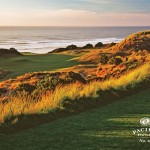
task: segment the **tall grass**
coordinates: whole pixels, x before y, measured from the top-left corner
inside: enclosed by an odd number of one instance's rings
[[[4,104],[0,102],[0,123],[3,123],[13,117],[16,117],[20,115],[47,113],[56,109],[64,109],[64,104],[73,102],[81,99],[86,101],[87,98],[91,100],[91,101],[100,96],[99,91],[103,92],[107,91],[111,91],[112,89],[117,90],[125,90],[130,86],[134,88],[134,87],[140,83],[141,83],[146,80],[148,81],[150,77],[150,63],[147,63],[140,67],[121,77],[117,79],[113,78],[106,81],[94,81],[86,84],[76,83],[71,84],[67,85],[58,85],[54,91],[47,90],[49,91],[42,92],[40,95],[36,96],[33,93],[29,94],[25,91],[14,95],[10,97],[8,97],[8,102]],[[99,100],[103,101],[103,98]]]

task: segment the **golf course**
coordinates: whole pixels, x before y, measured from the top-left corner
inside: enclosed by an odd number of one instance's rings
[[[18,76],[23,75],[26,73],[44,71],[51,71],[56,70],[61,68],[65,68],[73,66],[77,64],[77,62],[72,60],[75,56],[64,55],[54,54],[38,54],[40,55],[34,54],[30,55],[25,54],[27,55],[12,57],[7,57],[0,58],[0,68],[1,68],[8,71],[9,73],[3,80],[11,78],[14,78]]]
[[[119,43],[107,44],[98,43],[98,47],[88,44],[82,48],[74,45],[70,45],[65,48],[60,48],[46,54],[19,53],[15,48],[5,49],[1,49],[0,58],[0,149],[5,150],[94,150],[148,150],[150,146],[149,129],[150,85],[150,31],[144,31],[130,35]],[[140,121],[147,116],[147,121]]]
[[[133,130],[141,127],[139,120],[143,117],[149,117],[149,111],[150,103],[149,99],[150,95],[150,89],[147,90],[131,96],[129,96],[106,106],[94,109],[72,116],[60,119],[47,124],[38,126],[38,127],[23,131],[23,132],[15,134],[5,136],[1,134],[0,141],[0,148],[4,150],[9,150],[7,149],[16,150],[42,150],[40,149],[49,150],[72,150],[70,149],[79,150],[127,150],[125,149],[132,150],[149,150],[149,143],[143,143],[139,142],[140,138],[133,134]]]

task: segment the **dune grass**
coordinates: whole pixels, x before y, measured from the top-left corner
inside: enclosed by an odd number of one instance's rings
[[[39,114],[46,113],[51,113],[51,111],[69,109],[69,111],[75,111],[74,108],[82,107],[82,105],[91,105],[91,103],[95,103],[95,101],[98,101],[99,105],[105,101],[107,101],[105,103],[115,97],[118,97],[120,92],[123,91],[131,91],[139,85],[139,83],[145,82],[149,82],[150,72],[150,63],[148,63],[132,71],[126,75],[124,75],[118,79],[110,79],[106,81],[95,81],[86,84],[76,83],[68,85],[63,85],[57,86],[55,90],[53,91],[47,91],[41,92],[40,90],[38,96],[34,92],[30,94],[24,91],[9,97],[9,101],[5,104],[1,103],[0,106],[2,108],[0,111],[1,116],[0,117],[0,122],[2,123],[12,118],[17,118],[18,116],[25,115]],[[81,101],[81,104],[77,104],[80,103]]]
[[[76,60],[70,60],[76,57],[74,56],[72,56],[60,54],[43,54],[37,55],[33,54],[35,55],[29,55],[12,57],[8,57],[0,58],[0,68],[4,69],[5,70],[9,71],[9,74],[4,78],[0,79],[0,81],[5,80],[10,78],[14,78],[20,75],[22,75],[26,73],[32,72],[45,71],[50,71],[58,69],[63,68],[71,67],[77,64],[78,64]]]
[[[89,150],[148,150],[150,147],[149,143],[140,143],[138,137],[133,134],[133,130],[137,129],[142,127],[139,122],[141,118],[145,117],[149,117],[150,99],[149,100],[150,94],[150,90],[146,90],[135,95],[130,96],[107,106],[95,109],[81,113],[77,115],[64,118],[58,120],[44,125],[38,126],[40,127],[30,129],[23,132],[11,135],[3,136],[0,137],[0,148],[3,150],[44,150]]]

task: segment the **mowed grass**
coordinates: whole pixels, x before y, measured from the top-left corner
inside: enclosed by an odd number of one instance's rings
[[[140,143],[139,138],[135,135],[133,135],[133,130],[142,127],[139,122],[141,118],[145,117],[149,117],[150,99],[149,100],[150,94],[150,89],[147,90],[142,92],[128,97],[109,105],[95,109],[73,116],[68,117],[66,118],[60,119],[51,123],[44,125],[19,133],[12,135],[5,136],[0,138],[0,148],[3,150],[44,150],[102,150],[146,150],[150,149],[150,143]]]
[[[77,64],[77,61],[71,59],[75,58],[75,56],[72,56],[60,54],[45,54],[41,55],[28,55],[13,57],[8,57],[0,58],[0,68],[4,69],[10,72],[5,78],[1,79],[2,80],[8,79],[10,78],[14,78],[20,75],[22,75],[26,73],[32,72],[45,71],[50,71],[62,68],[65,68],[73,66]]]

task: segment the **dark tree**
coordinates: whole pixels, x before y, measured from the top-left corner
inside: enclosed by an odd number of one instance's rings
[[[95,48],[100,48],[104,45],[103,44],[102,42],[98,42],[95,46]]]
[[[92,49],[93,47],[93,45],[92,44],[88,44],[84,46],[83,45],[83,49]]]

